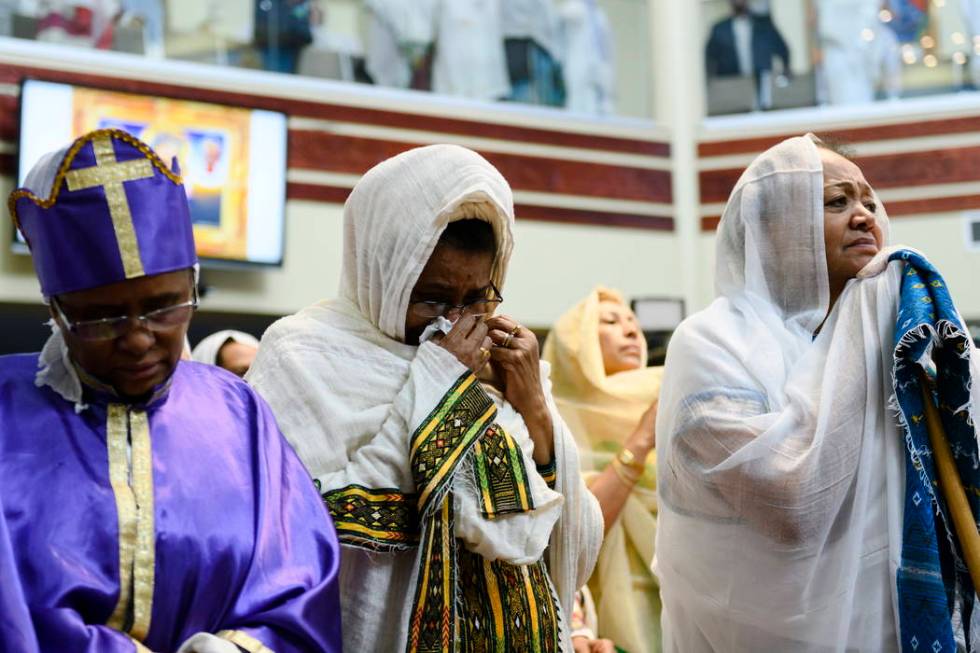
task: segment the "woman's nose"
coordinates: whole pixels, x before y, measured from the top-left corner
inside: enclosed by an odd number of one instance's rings
[[[871,211],[864,205],[860,205],[858,209],[853,213],[851,220],[851,224],[853,228],[866,231],[870,231],[875,228],[877,219],[875,213]]]

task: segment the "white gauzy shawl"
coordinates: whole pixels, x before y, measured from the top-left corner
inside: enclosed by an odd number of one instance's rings
[[[223,330],[208,336],[200,341],[194,348],[192,354],[192,359],[198,362],[217,366],[221,349],[227,342],[235,342],[251,346],[258,347],[258,341],[250,334],[234,330]]]
[[[881,254],[847,287],[824,325],[830,297],[823,231],[823,172],[818,150],[808,137],[789,139],[762,154],[744,173],[730,197],[718,232],[716,282],[719,296],[708,308],[685,320],[674,335],[668,353],[657,426],[660,517],[656,547],[664,608],[665,652],[898,651],[896,570],[900,560],[904,494],[904,438],[890,409],[893,335],[899,300],[900,264],[885,265]],[[887,234],[887,218],[880,208],[877,216]]]
[[[272,406],[281,428],[324,492],[356,485],[368,488],[392,488],[409,494],[415,490],[409,462],[409,438],[466,369],[448,352],[430,341],[417,348],[402,343],[409,296],[448,221],[475,217],[492,222],[498,246],[493,278],[500,288],[512,248],[513,203],[510,189],[503,177],[478,154],[457,146],[440,145],[414,149],[376,166],[356,185],[345,207],[343,268],[339,299],[320,302],[274,324],[264,335],[257,358],[246,378]],[[531,439],[520,415],[498,396],[496,421],[521,445],[535,509],[490,520],[481,517],[469,453],[452,482],[456,536],[482,557],[524,565],[544,557],[563,613],[570,614],[574,593],[589,577],[601,543],[601,512],[581,480],[575,445],[551,400],[546,365],[541,371],[555,426],[556,491],[551,491],[534,468]],[[404,651],[416,583],[417,549],[409,546],[376,552],[345,545],[341,575],[345,650],[355,651]],[[566,650],[571,651],[567,631],[562,633]]]

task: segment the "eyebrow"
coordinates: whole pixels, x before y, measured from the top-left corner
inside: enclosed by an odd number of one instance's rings
[[[856,186],[861,193],[873,194],[873,191],[869,184],[863,182],[842,181],[826,184],[824,187],[825,192],[830,189],[837,188],[846,191],[852,191]]]

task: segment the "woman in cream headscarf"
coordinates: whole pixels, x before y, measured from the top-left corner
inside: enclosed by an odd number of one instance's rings
[[[924,395],[914,369],[935,357],[945,425],[966,484],[975,503],[979,383],[970,383],[980,375],[980,361],[937,273],[917,252],[886,250],[889,225],[884,210],[858,166],[809,136],[788,139],[759,156],[742,175],[728,201],[717,235],[716,301],[681,324],[670,343],[657,423],[659,516],[656,566],[661,582],[665,650],[683,652],[977,650],[978,628],[969,621],[975,593],[944,520],[947,513],[934,483],[932,452],[922,444]]]
[[[660,650],[660,604],[658,587],[650,568],[653,558],[656,527],[655,444],[654,425],[662,368],[646,368],[647,346],[632,311],[618,292],[599,287],[556,321],[544,347],[544,359],[551,364],[553,389],[558,408],[576,438],[589,487],[598,498],[606,526],[606,533],[596,570],[588,583],[596,603],[599,634],[629,653],[652,653]]]
[[[272,406],[282,429],[320,487],[345,549],[341,564],[344,648],[350,651],[457,651],[466,643],[467,650],[570,651],[567,626],[575,591],[590,575],[601,540],[600,511],[582,482],[574,443],[555,408],[533,333],[505,315],[495,315],[512,247],[513,205],[511,190],[499,172],[475,152],[456,146],[440,145],[414,149],[379,164],[358,181],[345,206],[343,267],[339,298],[318,303],[276,323],[265,334],[248,379]]]

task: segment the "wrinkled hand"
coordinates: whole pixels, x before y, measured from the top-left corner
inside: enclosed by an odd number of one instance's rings
[[[656,423],[659,401],[655,400],[643,414],[636,428],[624,444],[634,455],[638,461],[642,462],[656,446]]]
[[[488,318],[489,336],[495,346],[491,350],[492,364],[502,381],[504,397],[522,416],[535,443],[534,458],[539,465],[550,462],[554,447],[552,419],[541,384],[538,345],[535,334],[508,316],[499,315]]]
[[[605,639],[598,639],[592,640],[586,637],[579,636],[572,638],[574,653],[616,653],[615,645],[611,640]]]
[[[489,328],[482,315],[468,315],[460,318],[453,327],[449,333],[437,340],[437,344],[453,354],[460,362],[474,373],[478,373],[488,362],[493,342],[488,335]]]
[[[537,340],[533,332],[519,324],[509,316],[493,316],[487,320],[490,338],[495,346],[491,350],[491,359],[503,382],[505,399],[529,422],[542,413],[548,414],[547,406],[540,380],[540,366]]]
[[[598,639],[590,641],[590,649],[589,653],[616,653],[616,649],[614,643],[608,639]]]

